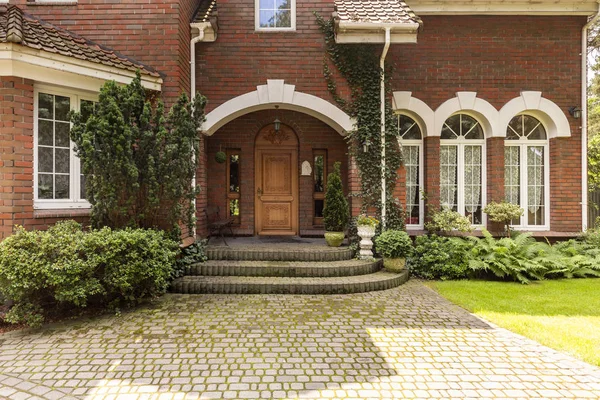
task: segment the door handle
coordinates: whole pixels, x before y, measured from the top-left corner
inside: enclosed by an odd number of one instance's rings
[[[257,193],[258,196],[260,197],[262,194],[263,193],[261,188],[258,188]]]

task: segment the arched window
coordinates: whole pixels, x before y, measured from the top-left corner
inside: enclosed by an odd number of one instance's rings
[[[528,115],[518,115],[511,120],[508,126],[505,144],[505,197],[507,202],[519,205],[526,211],[519,221],[512,221],[515,226],[526,228],[542,228],[547,226],[548,220],[548,154],[548,145],[546,129],[538,119]]]
[[[468,217],[473,225],[479,225],[483,224],[482,210],[485,198],[484,182],[485,174],[484,164],[485,150],[485,138],[483,128],[477,120],[466,114],[456,114],[447,119],[443,126],[441,134],[440,161],[440,202],[442,206],[458,212]]]
[[[423,200],[421,195],[423,176],[422,168],[423,164],[422,159],[423,149],[422,132],[420,127],[415,120],[408,116],[404,115],[398,115],[398,135],[403,155],[406,174],[406,209],[407,213],[406,226],[415,228],[423,226],[424,208]]]

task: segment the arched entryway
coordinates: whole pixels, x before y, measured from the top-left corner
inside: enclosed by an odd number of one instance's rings
[[[298,235],[299,231],[298,212],[299,199],[298,194],[298,139],[296,134],[290,126],[282,125],[277,130],[274,124],[269,124],[260,130],[256,137],[255,146],[255,227],[257,235]]]

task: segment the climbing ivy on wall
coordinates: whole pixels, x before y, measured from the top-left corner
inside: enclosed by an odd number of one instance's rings
[[[339,106],[356,121],[355,129],[347,136],[350,154],[356,160],[361,181],[361,194],[363,211],[371,207],[375,208],[379,216],[381,215],[381,112],[380,91],[381,73],[378,47],[366,44],[346,44],[340,45],[335,42],[333,19],[327,20],[315,13],[319,25],[325,36],[326,52],[323,64],[325,78],[330,92]],[[397,140],[397,122],[388,101],[385,105],[386,129],[386,164],[385,173],[386,183],[388,228],[398,229],[402,227],[404,219],[400,204],[392,198],[397,179],[397,170],[402,164],[402,155]],[[347,81],[351,93],[345,98],[339,93],[335,75],[329,65],[335,66],[340,75]],[[391,93],[389,82],[390,71],[386,64],[386,99]]]

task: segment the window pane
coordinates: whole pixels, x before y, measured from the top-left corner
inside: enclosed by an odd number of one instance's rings
[[[70,130],[70,124],[62,122],[55,122],[55,146],[62,147],[70,147],[70,136],[69,138]]]
[[[460,115],[456,115],[447,119],[443,126],[441,135],[441,139],[455,139],[459,136],[461,131],[460,128]]]
[[[505,148],[505,199],[507,202],[519,205],[521,204],[520,195],[520,147],[516,146],[509,146]]]
[[[70,179],[69,175],[55,175],[55,199],[69,199],[70,195]]]
[[[406,175],[406,186],[407,224],[415,225],[420,224],[420,196],[419,167],[419,146],[403,146],[403,152]]]
[[[39,120],[38,123],[38,144],[42,145],[53,146],[53,121]]]
[[[49,147],[38,147],[38,172],[47,172],[51,173],[54,171],[53,166],[54,168],[53,155],[53,148]]]
[[[541,146],[527,146],[527,197],[528,225],[545,225],[544,214],[544,148]]]
[[[54,117],[54,96],[50,95],[51,94],[40,93],[38,103],[38,118],[53,119]]]
[[[231,216],[238,217],[240,214],[239,199],[233,199],[229,201],[229,215]]]
[[[55,148],[55,173],[70,173],[70,150],[68,149]]]
[[[281,10],[276,12],[276,21],[275,26],[278,27],[283,27],[287,28],[291,27],[291,10],[287,10],[283,11]]]
[[[316,155],[314,161],[314,192],[320,193],[324,192],[324,155]]]
[[[261,10],[260,13],[260,17],[259,21],[260,27],[267,28],[271,27],[275,27],[275,10]]]
[[[325,200],[314,200],[314,217],[318,218],[322,218],[323,217],[324,201]]]
[[[68,116],[70,109],[70,98],[61,96],[55,96],[55,119],[62,121],[69,121]]]
[[[276,8],[276,0],[260,0],[260,4],[259,6],[260,10],[275,10]]]
[[[458,146],[440,146],[440,153],[441,157],[440,164],[440,201],[441,205],[455,211],[457,210],[457,192]]]
[[[291,10],[291,1],[289,0],[276,0],[276,8],[280,10]]]
[[[465,146],[464,151],[464,193],[465,215],[470,218],[473,224],[482,224],[482,178],[482,146]]]
[[[49,174],[38,174],[38,199],[53,199],[53,175]]]
[[[85,175],[81,174],[80,177],[80,199],[86,199],[86,180]]]
[[[235,154],[231,154],[229,158],[229,191],[235,193],[240,193],[240,179],[239,181],[240,174],[240,170],[239,166],[240,156]]]
[[[407,116],[403,115],[398,115],[398,133],[401,138],[405,140],[418,140],[422,139],[422,134],[419,125],[411,118]]]

